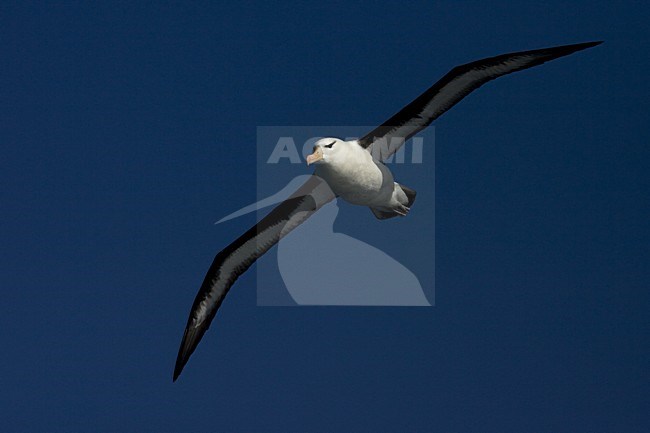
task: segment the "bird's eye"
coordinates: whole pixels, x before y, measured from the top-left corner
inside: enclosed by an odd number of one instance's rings
[[[332,147],[335,143],[335,141],[333,141],[333,142],[329,144],[324,146],[324,147],[331,148],[332,148]]]

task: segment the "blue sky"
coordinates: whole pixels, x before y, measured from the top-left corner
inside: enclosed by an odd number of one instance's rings
[[[640,432],[648,430],[649,185],[647,52],[649,7],[643,2],[411,2],[306,2],[279,6],[265,2],[217,3],[80,3],[4,2],[0,7],[0,186],[1,391],[2,431],[241,431]],[[178,382],[171,383],[172,368],[191,302],[215,253],[254,222],[254,214],[219,227],[213,221],[255,200],[256,127],[260,125],[374,125],[384,120],[458,64],[505,52],[601,39],[604,45],[491,83],[470,96],[436,122],[435,185],[435,308],[257,308],[254,271],[241,278],[228,296],[216,320]],[[351,236],[373,216],[342,204],[335,229]],[[387,249],[399,232],[390,231],[376,246]],[[405,172],[399,173],[405,184],[427,192]]]

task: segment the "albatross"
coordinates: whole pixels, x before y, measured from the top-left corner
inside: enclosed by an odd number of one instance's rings
[[[286,200],[281,203],[255,225],[217,254],[212,263],[194,300],[180,346],[173,374],[173,381],[177,379],[214,318],[226,295],[235,282],[252,264],[285,236],[323,206],[338,197],[354,205],[367,206],[378,219],[407,216],[416,198],[415,190],[394,181],[391,171],[381,162],[393,154],[411,137],[426,127],[470,93],[486,83],[499,77],[535,66],[601,44],[597,41],[505,54],[480,60],[456,67],[418,97],[382,124],[357,140],[346,141],[336,138],[323,138],[316,142],[312,153],[306,159],[307,164],[315,167],[314,174]]]

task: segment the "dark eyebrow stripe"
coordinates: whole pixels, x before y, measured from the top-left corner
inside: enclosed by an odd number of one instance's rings
[[[324,146],[325,147],[331,148],[336,141],[334,141],[330,143],[329,144]]]

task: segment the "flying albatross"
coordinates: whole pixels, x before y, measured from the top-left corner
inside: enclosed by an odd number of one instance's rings
[[[394,181],[391,172],[381,162],[392,155],[411,137],[426,127],[470,93],[489,81],[511,73],[533,67],[563,56],[598,45],[603,42],[598,41],[504,54],[455,67],[440,80],[384,123],[357,140],[345,141],[335,138],[324,138],[316,142],[312,154],[307,157],[307,165],[315,165],[315,172],[300,188],[255,225],[217,254],[206,275],[192,306],[178,354],[173,375],[175,381],[211,323],[231,286],[253,263],[286,235],[324,205],[338,196],[355,205],[367,206],[377,218],[383,219],[407,215],[415,199],[415,191]]]

